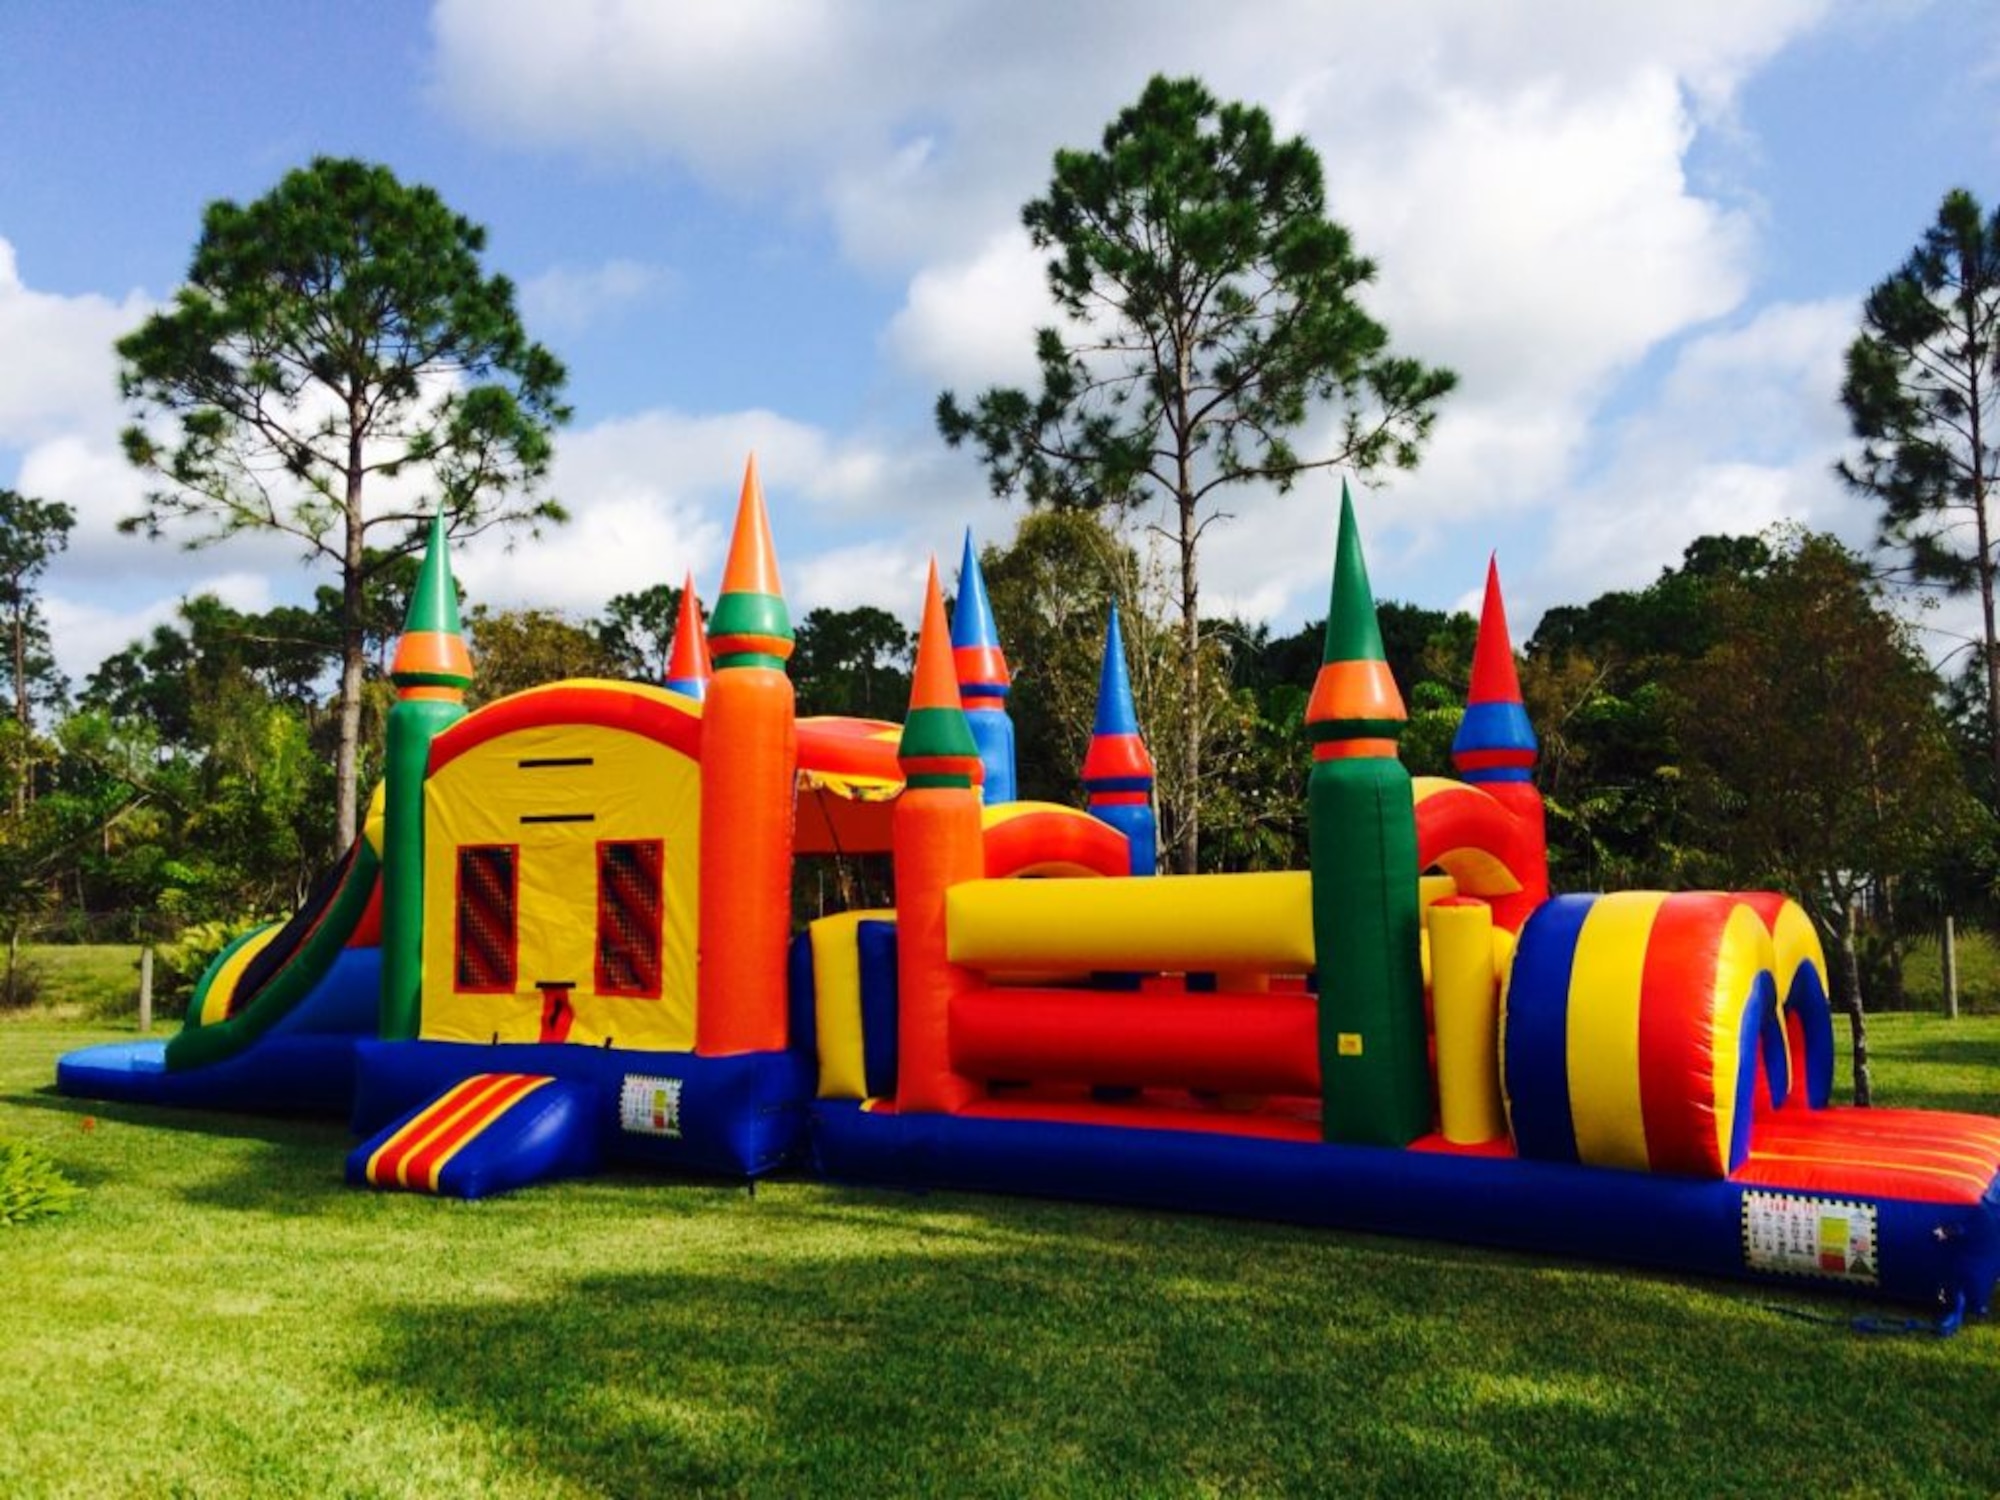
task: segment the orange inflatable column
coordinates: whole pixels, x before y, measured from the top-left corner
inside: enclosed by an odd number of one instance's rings
[[[953,885],[984,877],[984,854],[978,782],[983,763],[961,704],[935,562],[931,567],[913,677],[911,705],[898,751],[906,783],[893,815],[899,999],[897,1109],[902,1112],[955,1112],[979,1095],[979,1085],[951,1068],[949,1033],[953,998],[979,987],[975,973],[948,961],[945,895]]]
[[[753,457],[747,467],[732,542],[709,632],[715,667],[703,707],[697,1053],[711,1055],[782,1049],[786,1044],[786,957],[789,932],[797,748],[793,689],[783,668],[793,649],[793,635],[779,580],[767,515]]]

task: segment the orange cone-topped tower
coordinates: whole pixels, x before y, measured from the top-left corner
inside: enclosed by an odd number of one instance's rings
[[[705,699],[702,730],[701,858],[702,868],[696,1049],[709,1055],[781,1049],[786,1044],[786,950],[789,933],[793,820],[797,756],[794,693],[784,668],[793,648],[793,634],[782,592],[766,509],[753,455],[746,467],[733,536],[710,625],[714,670]]]
[[[906,783],[894,810],[892,833],[898,925],[898,1110],[912,1112],[955,1112],[977,1095],[977,1084],[951,1069],[948,1014],[954,997],[974,986],[970,972],[951,963],[947,955],[945,899],[950,887],[985,875],[978,781],[984,772],[979,749],[962,707],[935,561],[931,565],[913,675],[911,702],[898,752]]]

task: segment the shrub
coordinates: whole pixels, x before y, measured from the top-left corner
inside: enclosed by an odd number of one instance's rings
[[[16,952],[12,956],[0,949],[0,1010],[23,1009],[35,1004],[40,1000],[44,984],[44,976],[39,965]]]
[[[18,1143],[0,1143],[0,1227],[15,1225],[62,1212],[79,1196],[80,1190],[63,1175],[53,1162],[32,1147]]]

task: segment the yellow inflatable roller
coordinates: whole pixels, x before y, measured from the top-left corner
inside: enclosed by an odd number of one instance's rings
[[[1088,880],[973,881],[956,885],[947,894],[948,956],[953,963],[991,971],[1041,969],[1260,970],[1298,973],[1314,968],[1310,876],[1302,872]]]

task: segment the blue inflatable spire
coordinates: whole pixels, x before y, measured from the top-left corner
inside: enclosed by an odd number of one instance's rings
[[[1139,732],[1117,605],[1113,603],[1108,620],[1092,738],[1081,772],[1090,813],[1126,835],[1131,847],[1131,874],[1150,875],[1157,871],[1157,822],[1152,803],[1156,768]]]
[[[959,694],[984,764],[983,800],[991,805],[1016,800],[1015,729],[1005,707],[1011,688],[1011,675],[1000,645],[997,628],[978,561],[971,528],[967,528],[950,635]]]

